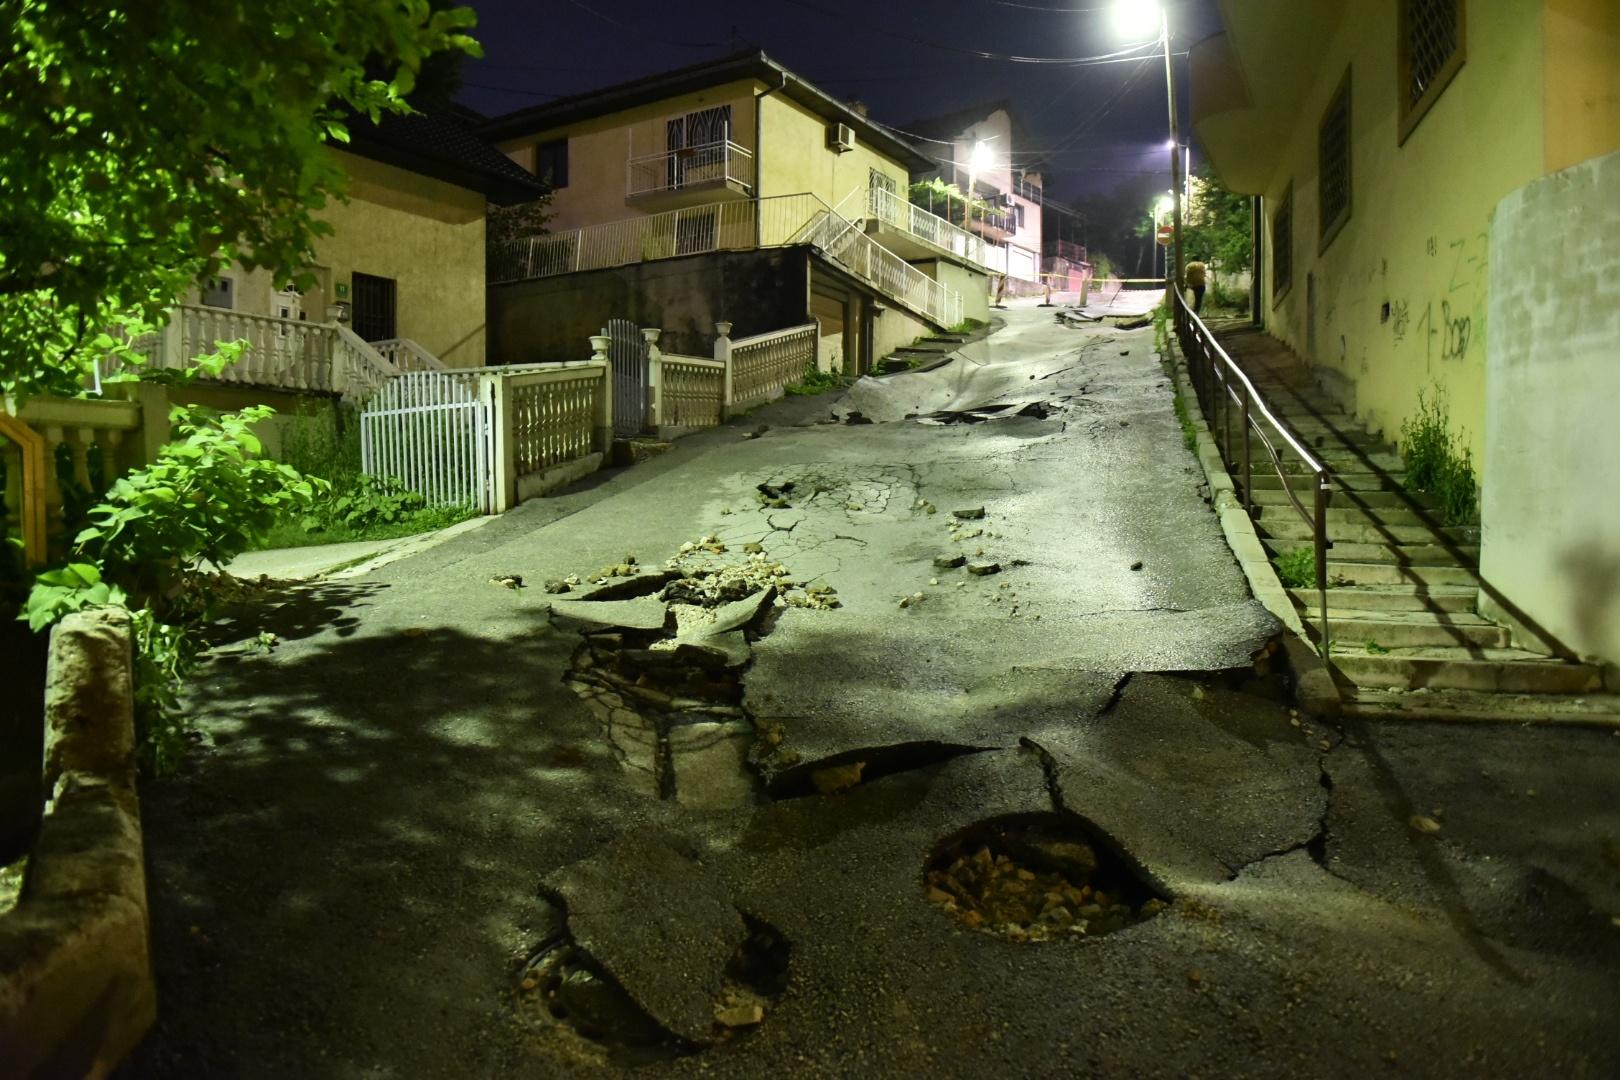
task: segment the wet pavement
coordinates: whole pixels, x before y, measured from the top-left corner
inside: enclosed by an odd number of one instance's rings
[[[1339,728],[1291,709],[1273,645],[1277,624],[1249,595],[1183,445],[1151,330],[1060,323],[1050,310],[1015,305],[1002,329],[940,369],[864,381],[840,397],[790,399],[368,574],[277,593],[220,628],[222,641],[276,632],[271,651],[226,647],[205,669],[193,705],[205,743],[183,775],[144,793],[162,1020],[127,1069],[135,1076],[793,1075],[1612,1075],[1619,1071],[1620,807],[1611,796],[1620,742],[1606,732],[1412,724]],[[1026,829],[1060,838],[1032,849]]]

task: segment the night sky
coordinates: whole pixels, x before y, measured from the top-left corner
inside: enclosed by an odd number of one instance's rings
[[[1047,192],[1076,200],[1121,186],[1151,188],[1157,175],[1168,176],[1166,99],[1162,54],[1143,53],[1148,59],[1088,66],[980,58],[975,51],[1025,57],[1067,59],[1114,53],[1131,44],[1116,35],[1104,0],[618,0],[464,0],[477,11],[485,58],[465,65],[461,102],[492,115],[757,47],[832,95],[866,101],[873,118],[893,126],[1001,98],[1011,99],[1035,142],[1016,151],[1048,161]],[[1214,0],[1179,0],[1169,5],[1174,50],[1180,52],[1221,28]],[[1185,109],[1185,56],[1177,58],[1177,76]]]

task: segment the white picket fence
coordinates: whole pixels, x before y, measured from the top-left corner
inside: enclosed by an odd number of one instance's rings
[[[361,414],[362,469],[370,475],[394,479],[438,506],[468,506],[486,514],[495,510],[492,480],[494,474],[491,408],[481,397],[479,383],[448,372],[420,371],[397,375],[369,398]]]

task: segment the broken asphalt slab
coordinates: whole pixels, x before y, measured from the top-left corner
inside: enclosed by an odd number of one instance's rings
[[[715,1012],[723,993],[725,971],[748,933],[725,882],[653,831],[635,831],[613,842],[594,855],[546,877],[544,889],[566,908],[567,925],[574,942],[589,953],[652,1018],[677,1037],[697,1044],[714,1040]]]

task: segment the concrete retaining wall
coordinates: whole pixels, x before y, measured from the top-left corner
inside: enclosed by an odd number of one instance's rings
[[[16,908],[0,917],[0,1073],[20,1077],[105,1077],[140,1039],[157,1016],[136,782],[130,618],[122,609],[105,608],[71,614],[52,633],[47,676],[46,703],[45,786],[51,795]]]

